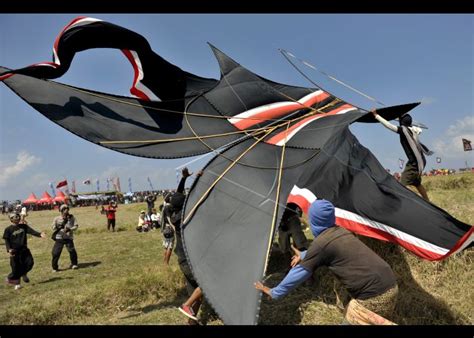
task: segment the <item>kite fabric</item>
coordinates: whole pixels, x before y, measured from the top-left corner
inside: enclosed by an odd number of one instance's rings
[[[362,235],[397,243],[422,258],[430,260],[442,259],[469,246],[474,238],[472,227],[456,219],[403,186],[387,173],[370,151],[362,146],[348,129],[353,122],[377,123],[371,114],[319,88],[296,87],[267,80],[246,69],[213,46],[210,47],[218,61],[221,73],[220,80],[200,77],[182,70],[155,54],[144,37],[125,28],[93,18],[79,17],[65,27],[54,42],[53,62],[45,62],[17,70],[0,68],[0,80],[48,119],[84,139],[116,151],[136,156],[162,159],[187,157],[212,152],[216,154],[203,169],[203,175],[193,182],[183,210],[182,239],[190,266],[206,297],[226,324],[257,324],[261,294],[252,284],[264,277],[273,238],[287,202],[296,202],[304,211],[315,198],[326,198],[336,206],[337,224]],[[93,48],[114,48],[120,50],[132,64],[134,70],[131,92],[135,97],[124,97],[70,86],[48,80],[62,76],[68,69],[75,54]],[[419,102],[377,109],[378,114],[388,120],[397,118],[416,107]]]

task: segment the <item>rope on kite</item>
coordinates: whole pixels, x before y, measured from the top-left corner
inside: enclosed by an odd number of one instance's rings
[[[276,217],[278,213],[279,200],[280,196],[281,188],[281,181],[283,169],[284,159],[286,146],[286,142],[288,134],[288,130],[291,122],[288,122],[286,127],[285,136],[285,142],[283,143],[281,156],[280,165],[278,176],[278,182],[275,201],[275,206],[272,221],[272,225],[269,238],[266,255],[265,262],[265,267],[263,273],[265,276],[268,261],[270,253],[271,245],[273,241],[273,235],[277,220]]]
[[[303,76],[314,85],[319,88],[324,89],[313,81],[290,60],[288,56],[290,56],[294,58],[306,66],[315,70],[319,72],[334,81],[359,94],[367,98],[372,101],[377,103],[385,107],[385,104],[370,96],[364,93],[336,78],[317,68],[308,62],[297,57],[293,54],[283,49],[278,49],[289,63]],[[366,109],[361,109],[364,110]]]
[[[189,219],[194,213],[195,209],[196,210],[212,189],[222,178],[239,160],[259,143],[267,136],[277,128],[275,126],[267,131],[265,131],[264,135],[259,138],[250,146],[237,157],[219,176],[209,187],[202,195],[198,201],[195,204],[188,214],[184,219],[183,224],[186,224]]]

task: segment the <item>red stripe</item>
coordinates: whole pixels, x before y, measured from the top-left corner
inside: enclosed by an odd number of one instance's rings
[[[294,203],[298,205],[303,211],[303,212],[307,214],[308,212],[308,210],[311,204],[306,198],[300,195],[294,195],[290,194],[287,200],[287,203]]]
[[[474,232],[474,227],[469,230],[456,244],[449,252],[443,255],[439,254],[412,244],[405,241],[382,230],[372,228],[364,224],[351,220],[340,217],[336,217],[336,224],[347,229],[348,230],[357,233],[361,235],[395,243],[400,245],[416,255],[422,258],[432,261],[441,260],[449,256],[461,246],[469,237]]]
[[[57,54],[57,49],[60,38],[65,31],[72,25],[78,21],[82,19],[86,18],[88,17],[82,16],[81,16],[74,19],[67,25],[66,25],[57,37],[54,44],[54,47],[53,47]]]
[[[2,76],[0,76],[0,81],[3,81],[14,75],[15,74],[10,73]]]
[[[146,94],[136,88],[135,86],[138,80],[139,72],[138,67],[133,56],[129,50],[122,50],[122,51],[132,65],[134,69],[134,76],[133,85],[130,89],[130,92],[137,97],[141,98],[141,99],[149,101],[150,100]]]
[[[271,144],[276,144],[292,133],[293,131],[302,125],[311,121],[319,118],[337,114],[339,112],[345,109],[352,108],[353,106],[349,104],[345,104],[335,109],[323,114],[320,114],[306,118],[295,124],[290,128],[279,133],[275,135],[265,142]]]
[[[305,108],[309,108],[316,103],[321,102],[331,95],[327,94],[329,93],[324,92],[314,97],[310,98],[305,101],[301,103],[293,103],[290,105],[282,107],[270,108],[266,110],[251,116],[251,118],[243,118],[239,121],[233,124],[236,127],[241,130],[246,129],[254,125],[268,120],[269,119],[280,117],[289,112],[295,111],[299,109]]]

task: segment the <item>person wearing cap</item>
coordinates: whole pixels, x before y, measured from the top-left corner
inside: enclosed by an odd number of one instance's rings
[[[352,299],[346,306],[344,324],[361,324],[390,325],[395,324],[386,318],[392,315],[395,305],[398,292],[398,287],[394,273],[388,264],[362,242],[352,233],[341,227],[335,226],[335,209],[332,203],[326,200],[314,200],[309,209],[309,215],[310,226],[314,239],[307,251],[300,251],[294,248],[295,254],[291,263],[292,268],[282,281],[275,288],[269,288],[258,281],[254,284],[256,289],[262,291],[272,299],[280,299],[311,276],[318,267],[325,266],[338,278],[348,291]]]
[[[30,282],[27,273],[33,268],[34,262],[33,256],[27,246],[27,234],[30,234],[36,237],[46,238],[46,234],[43,232],[39,233],[26,224],[22,223],[20,214],[15,212],[10,214],[9,217],[12,224],[4,230],[3,238],[5,241],[6,249],[10,256],[10,264],[12,271],[7,277],[6,281],[8,284],[15,285],[15,290],[21,289],[21,284],[20,277],[26,283]]]
[[[52,251],[52,266],[53,272],[59,272],[59,267],[58,263],[64,246],[66,246],[69,253],[71,263],[70,268],[73,269],[78,269],[78,258],[73,239],[74,239],[73,232],[79,227],[76,219],[73,215],[69,213],[69,208],[65,203],[59,207],[60,216],[55,217],[52,224],[53,234],[52,238],[55,242]]]
[[[430,201],[426,190],[422,184],[422,174],[426,164],[425,154],[429,156],[434,153],[419,141],[419,135],[423,132],[421,128],[412,125],[412,117],[408,114],[404,114],[399,120],[399,126],[394,125],[376,113],[376,109],[372,109],[371,112],[377,121],[378,121],[388,129],[400,135],[400,142],[408,159],[403,172],[401,173],[400,183],[406,186],[414,186],[425,200]]]
[[[147,232],[148,230],[148,229],[145,218],[146,213],[145,210],[141,210],[140,213],[138,220],[138,223],[136,229],[139,232]]]

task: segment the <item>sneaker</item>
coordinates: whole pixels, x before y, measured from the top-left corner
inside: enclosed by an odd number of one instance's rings
[[[72,264],[71,269],[78,269],[79,267],[77,265],[73,265]]]
[[[18,284],[16,285],[15,285],[14,289],[17,290],[21,289],[23,287],[19,284]]]
[[[22,278],[25,283],[29,283],[30,281],[30,280],[26,274],[23,276],[22,277]]]
[[[189,318],[193,319],[193,320],[197,321],[197,319],[192,308],[188,306],[184,305],[181,305],[178,309],[186,316]]]
[[[55,273],[59,272],[59,270],[57,269],[53,269],[52,272]]]

